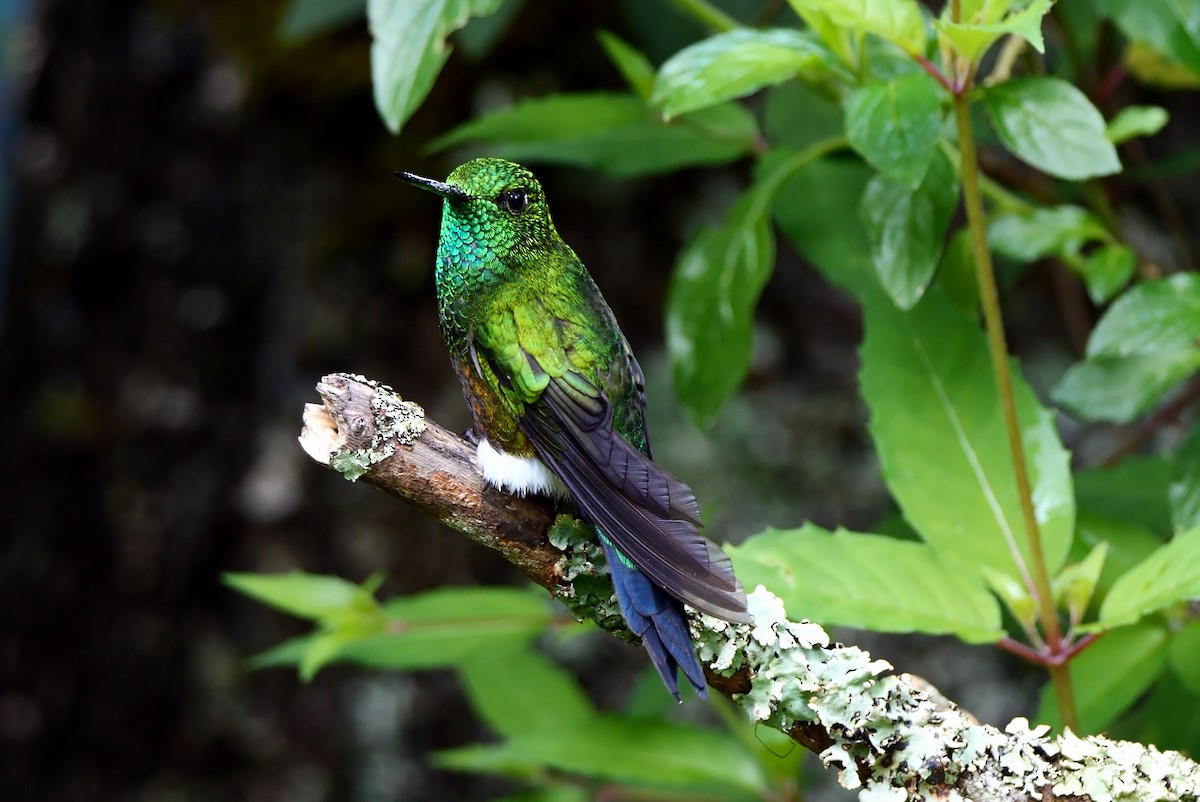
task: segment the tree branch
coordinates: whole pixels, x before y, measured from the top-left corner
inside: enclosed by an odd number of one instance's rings
[[[839,772],[839,781],[872,802],[899,802],[906,799],[967,799],[985,802],[1024,800],[1200,800],[1200,767],[1177,753],[1101,737],[1047,736],[1048,729],[1017,718],[1002,731],[977,722],[918,677],[890,674],[891,666],[856,647],[834,644],[815,623],[788,621],[781,601],[760,586],[747,597],[755,623],[739,626],[690,611],[693,637],[711,687],[733,699],[755,720],[779,728]],[[300,443],[316,461],[407,500],[446,525],[497,551],[577,613],[626,638],[608,581],[597,582],[606,569],[600,550],[583,526],[542,499],[518,499],[490,488],[479,475],[470,443],[425,419],[422,408],[400,399],[390,388],[347,373],[325,376],[317,387],[324,404],[306,404]]]

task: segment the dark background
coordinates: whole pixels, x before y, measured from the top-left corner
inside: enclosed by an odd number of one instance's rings
[[[507,787],[494,780],[431,771],[426,753],[485,737],[450,674],[380,675],[338,666],[304,686],[290,671],[245,672],[243,659],[304,628],[222,586],[220,572],[301,569],[359,580],[385,570],[385,595],[440,586],[520,581],[504,561],[367,487],[351,485],[309,461],[296,444],[301,412],[321,374],[345,369],[387,381],[445,425],[465,429],[467,416],[437,333],[431,272],[439,209],[433,199],[397,184],[391,171],[404,168],[443,178],[457,155],[424,155],[425,141],[507,97],[620,87],[592,33],[601,26],[629,38],[660,60],[691,34],[669,8],[647,19],[636,2],[528,3],[497,48],[480,61],[453,56],[428,101],[397,139],[388,134],[371,104],[365,24],[294,46],[276,37],[282,2],[66,1],[7,6],[3,136],[9,152],[0,300],[0,798],[17,800],[169,800],[480,799]],[[576,170],[540,169],[562,234],[588,262],[650,375],[652,433],[661,459],[687,477],[716,512],[718,537],[740,538],[767,524],[872,527],[887,508],[855,390],[857,309],[785,246],[761,311],[763,326],[749,389],[704,437],[684,422],[671,396],[661,353],[663,296],[674,256],[696,224],[717,217],[745,178],[745,164],[621,183]],[[897,666],[925,673],[989,721],[1029,709],[1031,682],[995,653],[919,638],[910,666],[886,645]],[[637,650],[597,636],[573,659],[590,692],[604,705],[620,704],[644,661]],[[1024,288],[1027,330],[1068,343],[1048,281]]]

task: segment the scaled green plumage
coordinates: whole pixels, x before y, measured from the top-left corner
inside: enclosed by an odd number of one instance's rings
[[[668,687],[677,695],[674,664],[678,663],[698,691],[703,692],[703,677],[690,644],[679,600],[729,621],[747,621],[745,597],[726,556],[700,534],[700,512],[690,488],[653,463],[645,427],[642,373],[601,294],[575,253],[563,242],[554,228],[541,186],[526,168],[500,159],[476,159],[457,168],[444,183],[407,174],[398,176],[445,197],[436,272],[440,325],[472,412],[484,462],[484,446],[516,458],[535,458],[563,483],[584,517],[598,528],[610,559],[621,608],[632,629],[640,635]]]

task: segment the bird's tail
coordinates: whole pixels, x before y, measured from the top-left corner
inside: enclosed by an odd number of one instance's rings
[[[700,698],[707,698],[705,677],[692,644],[682,603],[661,589],[616,551],[605,537],[601,536],[621,611],[629,628],[640,637],[666,688],[676,699],[680,700],[676,668],[680,668]]]

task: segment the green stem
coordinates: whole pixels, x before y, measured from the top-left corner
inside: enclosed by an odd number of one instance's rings
[[[986,239],[986,222],[982,202],[975,144],[969,114],[969,97],[965,88],[953,97],[961,158],[961,175],[964,200],[971,237],[990,353],[1005,424],[1032,565],[1033,594],[1038,604],[1040,624],[1051,656],[1066,648],[1055,606],[1040,531],[1032,501],[1032,492],[1017,411],[995,276]],[[1078,732],[1078,723],[1069,673],[1066,664],[1049,664],[1048,668],[1064,725]]]
[[[717,32],[724,32],[736,29],[744,26],[734,18],[704,0],[671,0],[672,4],[705,27]]]

